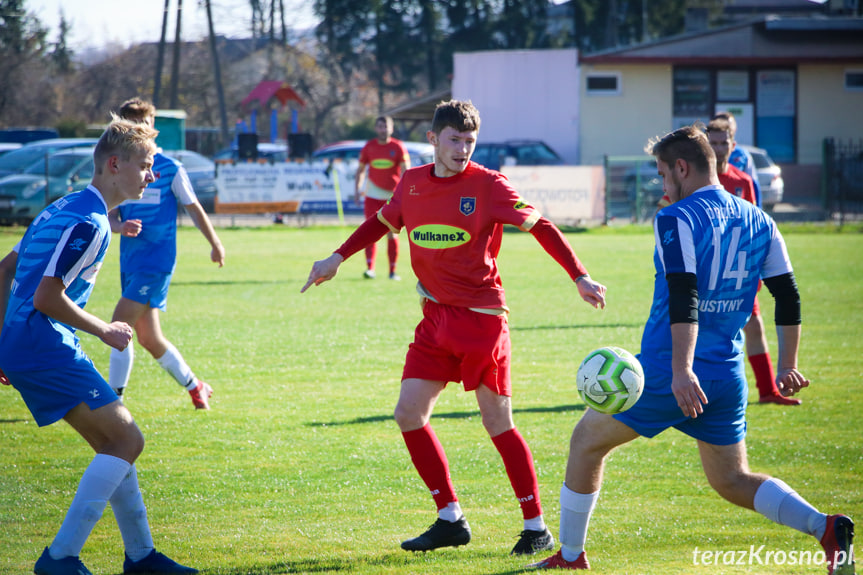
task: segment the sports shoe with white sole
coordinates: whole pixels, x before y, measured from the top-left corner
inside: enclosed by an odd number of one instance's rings
[[[547,528],[543,531],[529,530],[522,530],[519,540],[511,551],[510,555],[532,555],[540,551],[553,550],[555,545],[554,539],[550,531]]]
[[[826,561],[829,575],[855,575],[855,567],[853,548],[854,524],[850,518],[844,515],[828,515],[826,530],[820,541],[825,551]]]
[[[426,532],[415,538],[404,541],[401,545],[402,549],[410,551],[428,551],[442,547],[457,547],[469,543],[471,539],[471,530],[464,516],[457,521],[452,522],[439,518],[430,527]]]
[[[208,410],[210,409],[208,401],[209,397],[211,397],[213,393],[212,387],[208,384],[200,380],[197,380],[197,385],[195,389],[189,391],[191,398],[196,409]]]
[[[528,569],[558,569],[581,570],[589,570],[590,568],[585,552],[583,550],[576,560],[572,561],[567,561],[563,558],[561,549],[555,554],[543,560],[526,566]]]

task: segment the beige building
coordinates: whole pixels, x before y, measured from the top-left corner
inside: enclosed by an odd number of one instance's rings
[[[863,18],[787,18],[766,17],[731,26],[682,35],[634,46],[580,56],[580,164],[601,164],[605,155],[641,155],[646,139],[697,120],[705,121],[718,110],[731,110],[738,119],[738,142],[763,147],[786,172],[786,192],[795,196],[795,185],[807,188],[798,192],[806,195],[819,183],[824,138],[858,141],[863,137]]]

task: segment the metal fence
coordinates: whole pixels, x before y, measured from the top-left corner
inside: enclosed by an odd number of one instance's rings
[[[604,156],[605,178],[605,224],[623,221],[637,223],[651,221],[658,208],[657,204],[663,195],[663,179],[658,175],[655,161],[652,156]]]
[[[823,172],[822,195],[824,208],[841,222],[847,219],[859,219],[863,213],[863,140],[842,142],[828,137],[823,143]]]

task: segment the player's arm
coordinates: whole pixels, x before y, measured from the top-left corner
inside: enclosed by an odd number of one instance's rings
[[[695,418],[703,412],[703,407],[708,401],[693,370],[694,355],[698,332],[698,303],[697,278],[694,273],[668,273],[666,277],[669,294],[669,316],[672,344],[672,383],[671,388],[681,410],[686,416]]]
[[[366,175],[366,171],[368,164],[360,160],[358,164],[357,170],[355,176],[355,187],[354,200],[356,204],[360,204],[361,195],[361,191],[363,187]]]
[[[5,317],[5,313],[11,291],[11,286],[17,265],[18,245],[0,261],[0,331],[2,331],[2,327]],[[9,385],[9,381],[5,374],[0,369],[0,384]]]
[[[65,293],[66,286],[60,277],[44,276],[40,282],[35,292],[33,301],[35,309],[57,321],[71,327],[94,335],[110,346],[119,350],[125,349],[132,337],[132,329],[126,322],[114,322],[108,323],[89,313],[75,304]]]
[[[18,251],[18,244],[0,261],[0,331],[2,327],[5,317],[5,313],[11,291],[11,285],[14,278],[17,263]]]
[[[775,300],[775,306],[774,317],[776,326],[778,342],[778,357],[776,383],[783,395],[792,395],[809,386],[809,381],[798,371],[798,354],[802,320],[800,298],[793,272],[787,273],[764,279],[764,284],[768,289]]]
[[[301,293],[305,292],[311,285],[318,285],[335,277],[341,263],[349,257],[382,238],[390,229],[384,222],[379,219],[378,215],[374,215],[361,224],[337,250],[326,259],[315,262],[305,285],[301,289]]]
[[[110,226],[113,233],[118,233],[124,236],[131,237],[136,237],[140,232],[142,228],[142,223],[140,219],[122,220],[119,209],[115,208],[109,211],[108,216]]]
[[[529,229],[530,233],[534,236],[546,252],[560,265],[565,269],[575,283],[582,299],[596,308],[604,309],[606,303],[605,299],[606,287],[592,279],[584,266],[578,259],[572,247],[557,227],[544,217],[540,217]]]
[[[201,232],[210,244],[211,248],[211,261],[218,263],[220,268],[224,265],[225,257],[225,250],[209,218],[203,208],[197,200],[192,203],[184,206],[194,224]]]

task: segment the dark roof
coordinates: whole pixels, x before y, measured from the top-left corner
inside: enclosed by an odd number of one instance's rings
[[[580,55],[580,62],[596,64],[609,63],[722,64],[724,65],[777,64],[789,65],[802,63],[823,62],[837,63],[848,62],[863,62],[863,18],[782,18],[766,16],[723,27],[688,33],[637,45]]]
[[[390,116],[395,120],[409,122],[431,122],[436,106],[442,101],[446,101],[451,99],[451,88],[443,88],[427,95],[410,101],[389,110],[384,114]]]

